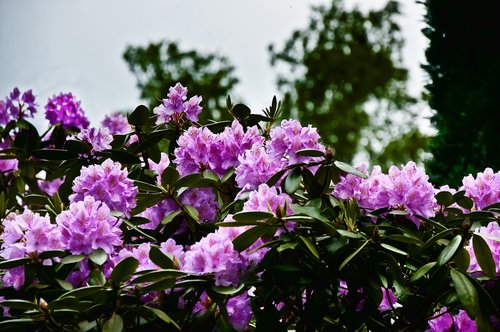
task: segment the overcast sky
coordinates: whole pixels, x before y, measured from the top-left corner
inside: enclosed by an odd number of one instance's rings
[[[106,113],[118,110],[132,109],[140,103],[135,77],[131,74],[121,56],[127,45],[144,45],[164,39],[178,41],[182,49],[193,48],[205,52],[217,52],[228,57],[236,68],[236,76],[241,80],[232,101],[237,102],[240,96],[253,110],[260,110],[268,105],[273,95],[278,94],[275,82],[276,72],[270,67],[267,47],[271,42],[279,45],[288,38],[293,30],[307,25],[311,5],[325,3],[325,0],[150,0],[139,1],[127,0],[92,0],[80,1],[58,0],[0,0],[0,98],[6,96],[15,85],[22,90],[33,88],[38,104],[43,107],[49,97],[60,92],[71,92],[77,96],[93,125],[98,125]],[[423,20],[424,8],[413,0],[403,0],[401,23],[406,41],[403,60],[410,71],[410,91],[415,95],[420,94],[427,78],[419,66],[425,61],[424,50],[428,42],[420,31],[424,26]],[[385,0],[345,0],[348,6],[358,5],[364,9],[381,7]]]

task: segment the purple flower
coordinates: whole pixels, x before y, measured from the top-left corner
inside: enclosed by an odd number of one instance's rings
[[[80,105],[82,103],[75,98],[70,92],[65,94],[61,93],[59,95],[55,95],[51,98],[50,98],[45,106],[46,112],[46,117],[52,125],[60,123],[63,128],[69,129],[73,128],[82,129],[87,128],[90,124],[89,120],[85,117],[84,112]]]
[[[112,136],[107,128],[101,128],[99,129],[95,128],[90,128],[84,129],[76,136],[79,140],[89,143],[92,147],[92,152],[96,152],[106,150],[112,148],[110,144],[113,140],[113,136]]]
[[[160,244],[160,250],[164,253],[171,255],[174,263],[174,267],[178,269],[181,269],[184,264],[185,258],[185,252],[183,246],[181,245],[176,244],[175,240],[171,239],[168,239],[168,240]]]
[[[163,124],[171,122],[182,122],[185,115],[189,120],[194,122],[198,120],[198,117],[202,110],[200,105],[202,98],[198,96],[193,96],[186,102],[188,90],[179,83],[174,86],[169,88],[168,98],[163,100],[162,104],[153,109],[153,112],[158,115],[156,124]]]
[[[496,265],[496,274],[500,273],[500,243],[498,240],[500,237],[500,227],[497,221],[492,221],[485,227],[480,227],[475,229],[474,231],[477,235],[482,236],[485,241],[488,245],[490,249],[494,261]],[[470,241],[466,248],[469,252],[470,258],[470,264],[468,268],[468,272],[482,271],[477,261],[473,247],[473,237]]]
[[[69,211],[64,211],[56,217],[56,221],[61,232],[62,240],[72,254],[89,254],[93,251],[100,248],[104,250],[106,253],[111,254],[115,251],[115,247],[122,244],[121,236],[122,232],[119,227],[121,222],[110,214],[111,211],[107,205],[91,196],[86,196],[83,201],[72,202],[69,207]]]
[[[101,124],[103,127],[108,129],[111,135],[128,133],[133,130],[128,122],[127,116],[123,114],[118,112],[113,113],[105,116],[105,117]]]
[[[5,100],[0,101],[0,125],[4,125],[13,120],[17,120],[28,117],[33,117],[34,113],[36,113],[36,108],[35,97],[33,94],[31,89],[26,91],[21,95],[20,91],[16,86],[11,93],[7,96]]]
[[[247,329],[251,320],[253,316],[252,310],[250,304],[250,298],[246,292],[240,295],[230,298],[227,303],[226,307],[229,317],[231,325],[238,331],[243,331]]]
[[[392,289],[386,289],[382,287],[381,289],[382,293],[382,299],[377,309],[381,312],[392,310],[397,301],[397,299],[394,295]]]
[[[54,193],[58,192],[59,188],[62,184],[64,182],[64,178],[59,178],[61,179],[55,179],[51,181],[38,180],[38,185],[40,189],[41,190],[49,196],[50,196],[54,195]]]
[[[491,168],[486,168],[483,173],[479,172],[475,180],[471,174],[463,179],[463,186],[461,189],[466,191],[466,196],[470,197],[474,201],[476,209],[480,210],[489,205],[500,201],[500,172],[494,173]]]
[[[429,327],[425,332],[448,332],[452,331],[469,332],[477,332],[476,322],[470,318],[464,310],[460,310],[458,314],[455,316],[448,312],[446,307],[442,307],[439,311],[434,318],[428,321]]]
[[[199,173],[207,169],[211,169],[214,167],[210,167],[212,157],[210,147],[216,136],[207,128],[201,128],[191,127],[185,132],[184,132],[178,140],[178,147],[175,149],[174,154],[176,158],[174,161],[181,176],[183,176],[194,173]]]
[[[0,159],[0,172],[4,173],[6,175],[16,171],[17,169],[18,171],[18,160],[16,159]]]
[[[100,165],[92,165],[88,167],[83,167],[79,176],[73,181],[73,190],[74,194],[70,195],[69,199],[72,203],[84,200],[85,196],[93,196],[96,200],[101,201],[107,205],[112,210],[120,211],[128,216],[131,210],[136,206],[136,202],[135,198],[139,190],[128,177],[128,173],[126,168],[122,170],[120,163],[107,159]]]
[[[161,177],[163,173],[164,170],[169,166],[170,162],[169,158],[167,154],[163,152],[161,152],[161,158],[158,164],[153,161],[154,160],[148,159],[149,168],[157,173],[157,182],[161,184]]]
[[[224,131],[217,136],[218,145],[220,146],[220,173],[223,173],[230,169],[239,165],[239,157],[243,155],[245,151],[251,148],[255,144],[262,145],[264,142],[264,138],[260,135],[257,127],[255,126],[247,128],[246,133],[241,125],[236,119],[232,123],[231,127],[226,127]]]
[[[282,209],[286,202],[288,207],[285,213],[288,215],[294,214],[290,207],[293,200],[287,194],[283,193],[278,193],[278,189],[275,187],[270,187],[266,184],[260,184],[257,190],[250,192],[248,200],[244,204],[243,211],[259,211],[275,213],[278,209]]]

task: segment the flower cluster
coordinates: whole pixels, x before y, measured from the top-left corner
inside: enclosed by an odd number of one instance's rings
[[[500,201],[500,171],[495,174],[491,168],[486,168],[483,172],[479,172],[475,179],[471,174],[463,179],[463,185],[462,189],[466,191],[466,196],[470,197],[474,201],[476,209],[480,210],[489,205]]]
[[[428,176],[412,162],[409,162],[400,169],[395,166],[391,167],[387,175],[381,172],[380,167],[376,166],[368,178],[364,179],[352,174],[342,176],[333,193],[335,197],[342,199],[356,199],[361,207],[367,209],[375,209],[389,207],[396,209],[402,209],[408,212],[412,220],[419,226],[419,220],[412,216],[417,215],[426,217],[430,217],[435,214],[434,207],[435,207],[434,188],[428,180]],[[366,174],[367,170],[366,165],[360,165],[357,169]]]
[[[112,136],[107,128],[88,128],[83,130],[75,136],[80,140],[89,143],[92,147],[92,152],[96,152],[106,150],[112,148],[110,144],[113,140],[113,136]]]
[[[0,248],[0,256],[6,259],[11,259],[36,256],[39,253],[49,250],[62,248],[62,243],[60,239],[60,232],[56,225],[52,224],[47,216],[42,216],[29,210],[25,210],[22,214],[10,213],[2,222],[4,229],[0,236],[2,244]],[[16,267],[7,271],[3,277],[2,281],[5,286],[12,286],[18,291],[24,283],[24,271],[23,267]]]
[[[115,247],[122,244],[121,236],[122,232],[118,226],[122,223],[116,218],[111,216],[109,207],[104,203],[91,196],[86,196],[83,200],[71,203],[68,211],[64,211],[56,217],[56,221],[60,229],[62,241],[66,244],[67,249],[74,254],[88,254],[97,249],[103,249],[106,253],[110,254],[115,251]]]
[[[500,243],[498,239],[500,239],[500,225],[494,221],[489,223],[486,227],[477,227],[474,231],[477,235],[482,236],[485,241],[488,245],[490,249],[494,261],[496,265],[496,273],[499,274],[500,272]],[[481,268],[478,263],[475,254],[473,247],[473,243],[474,239],[472,238],[470,242],[466,247],[469,253],[470,257],[470,263],[468,269],[469,272],[481,271]]]
[[[259,134],[257,127],[249,127],[245,133],[242,126],[237,121],[233,121],[232,126],[225,129],[221,134],[214,134],[207,127],[199,128],[191,127],[179,138],[178,143],[179,147],[174,150],[175,158],[174,162],[178,168],[179,173],[183,176],[189,174],[201,172],[208,169],[214,172],[221,178],[230,168],[235,167],[239,164],[238,157],[242,155],[255,144],[262,144],[263,139]]]
[[[113,113],[105,116],[105,117],[101,124],[103,128],[108,128],[110,135],[130,133],[133,130],[128,122],[127,116],[123,114],[118,112]]]
[[[90,123],[88,119],[86,118],[83,110],[80,105],[82,103],[75,98],[71,93],[60,93],[59,95],[55,95],[51,98],[50,98],[45,106],[45,114],[51,125],[59,124],[66,129],[76,128],[79,129],[83,129],[88,127]]]
[[[0,125],[4,125],[13,120],[19,120],[23,118],[29,117],[33,117],[34,113],[36,113],[36,108],[35,97],[30,89],[21,94],[20,90],[16,87],[4,100],[0,100]]]
[[[166,99],[163,99],[162,104],[154,108],[153,112],[158,115],[156,124],[163,124],[171,122],[179,122],[183,121],[183,116],[187,117],[190,121],[194,122],[198,121],[198,117],[202,110],[200,105],[202,98],[198,96],[194,96],[187,100],[187,94],[188,90],[179,83],[174,86],[169,88],[169,92]]]
[[[477,330],[476,324],[467,314],[464,310],[460,310],[457,315],[453,315],[447,311],[447,307],[442,307],[440,311],[436,314],[435,318],[428,321],[429,327],[425,332],[449,332],[453,331],[468,332],[476,332]]]
[[[69,198],[71,203],[81,201],[87,196],[93,196],[95,199],[104,203],[112,210],[120,211],[128,216],[130,212],[136,205],[135,198],[138,192],[138,188],[134,185],[132,180],[128,179],[128,173],[126,168],[122,170],[120,163],[107,159],[100,165],[92,165],[87,167],[83,167],[80,175],[74,180],[72,189],[74,193]]]

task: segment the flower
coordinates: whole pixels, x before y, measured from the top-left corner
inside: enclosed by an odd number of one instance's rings
[[[428,321],[429,327],[425,332],[448,332],[452,331],[469,332],[477,332],[476,322],[470,318],[464,310],[459,310],[459,313],[455,316],[448,312],[446,307],[442,307],[437,313],[434,318]]]
[[[161,157],[159,162],[157,163],[150,159],[148,159],[149,168],[157,173],[157,182],[159,183],[163,182],[161,181],[161,177],[162,175],[164,170],[169,166],[170,162],[169,158],[167,154],[163,152],[161,152]]]
[[[198,117],[202,110],[200,104],[203,97],[195,96],[192,97],[186,102],[188,90],[179,83],[174,86],[169,88],[168,98],[164,99],[161,104],[153,109],[153,112],[158,115],[156,122],[156,124],[163,124],[171,122],[180,122],[185,115],[189,120],[194,122],[198,120]]]
[[[63,128],[68,129],[74,128],[81,129],[87,128],[90,124],[89,120],[85,117],[84,112],[80,105],[82,103],[75,98],[70,92],[65,94],[61,93],[60,94],[49,99],[45,107],[46,112],[45,113],[47,119],[52,125],[60,123]]]
[[[175,158],[174,162],[180,175],[183,176],[194,173],[199,173],[207,169],[214,169],[210,165],[213,161],[213,156],[211,153],[211,146],[216,137],[207,127],[201,128],[191,127],[178,138],[178,146],[174,151]]]
[[[464,186],[460,189],[466,191],[466,196],[470,197],[474,201],[476,209],[480,210],[489,205],[500,201],[500,171],[494,174],[492,168],[487,168],[482,172],[478,173],[475,179],[470,175],[464,178],[462,182]]]
[[[55,179],[51,181],[39,180],[37,182],[40,189],[41,190],[49,196],[53,196],[55,194],[54,193],[58,192],[59,188],[64,182],[65,178],[61,178],[59,179]]]
[[[129,216],[130,211],[136,206],[136,202],[135,198],[139,190],[128,177],[128,173],[126,168],[122,170],[120,163],[107,159],[100,165],[92,165],[88,167],[83,167],[79,176],[74,180],[72,189],[74,193],[68,197],[71,203],[81,201],[87,196],[93,196],[95,199],[103,202],[112,210],[119,211]]]
[[[496,239],[500,238],[500,227],[497,221],[491,221],[486,227],[482,226],[475,229],[474,233],[483,238],[489,247],[494,261],[496,265],[496,274],[500,273],[500,242]],[[468,269],[469,272],[482,271],[481,267],[479,265],[473,248],[473,244],[474,238],[471,238],[470,242],[466,247],[469,253],[470,257],[470,263]]]
[[[60,230],[62,240],[66,245],[68,250],[73,254],[89,254],[93,251],[100,248],[104,250],[106,253],[111,254],[115,251],[115,247],[122,244],[121,236],[122,232],[119,227],[121,223],[117,218],[112,216],[109,208],[105,203],[95,199],[91,196],[87,196],[81,201],[72,202],[69,207],[69,211],[64,211],[56,217],[56,221]]]
[[[34,113],[36,113],[36,108],[35,97],[30,89],[21,94],[20,90],[16,86],[11,93],[5,99],[0,101],[0,125],[4,125],[13,120],[17,120],[28,117],[33,117]]]
[[[105,128],[99,128],[101,129],[93,128],[86,129],[82,129],[80,133],[76,137],[80,140],[89,143],[92,147],[92,152],[102,151],[108,149],[112,148],[110,144],[113,140],[113,136],[110,134],[109,129]]]
[[[128,133],[133,130],[128,122],[127,116],[123,114],[118,112],[113,113],[105,116],[104,120],[101,123],[102,127],[108,129],[111,135]]]
[[[237,296],[232,297],[227,301],[226,307],[229,318],[231,324],[235,329],[239,331],[243,331],[247,329],[251,320],[253,316],[252,310],[250,304],[250,299],[247,292],[245,292]]]

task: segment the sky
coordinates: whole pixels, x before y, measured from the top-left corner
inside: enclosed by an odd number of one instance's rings
[[[106,114],[119,110],[131,110],[141,103],[135,78],[121,57],[127,45],[142,46],[165,39],[179,42],[182,49],[194,49],[204,52],[217,52],[228,57],[236,68],[235,74],[240,80],[232,98],[233,102],[244,101],[253,110],[258,111],[268,106],[274,94],[280,97],[275,83],[276,71],[270,66],[267,46],[272,43],[280,46],[294,30],[307,27],[310,5],[325,4],[326,0],[147,0],[142,1],[124,0],[88,0],[84,1],[54,0],[0,0],[0,98],[4,98],[16,85],[22,90],[33,89],[39,105],[43,107],[49,97],[60,92],[71,92],[76,95],[92,124],[96,127]],[[424,51],[428,42],[422,34],[424,8],[414,0],[401,0],[402,14],[399,20],[406,42],[403,52],[403,60],[410,73],[409,91],[417,97],[423,90],[427,77],[420,67],[425,61]],[[347,7],[357,6],[364,10],[382,7],[386,0],[345,0]],[[428,116],[429,110],[422,106],[423,117]],[[39,126],[44,121],[38,118],[36,122]]]

